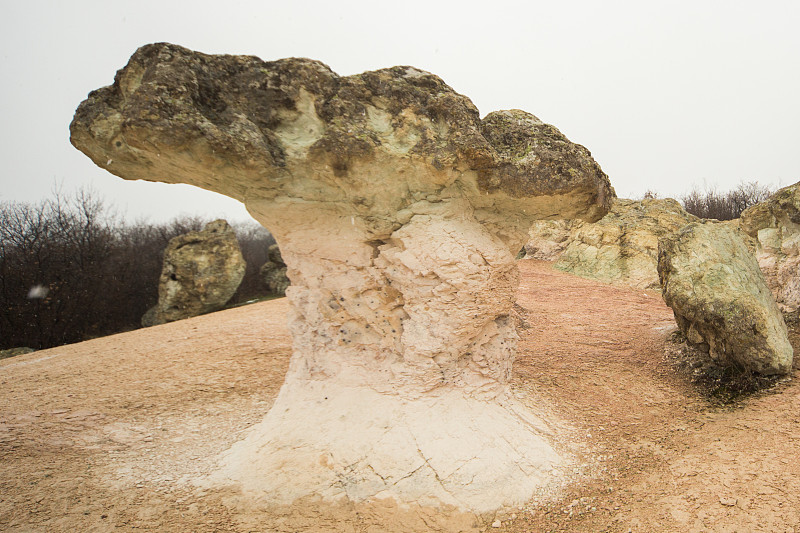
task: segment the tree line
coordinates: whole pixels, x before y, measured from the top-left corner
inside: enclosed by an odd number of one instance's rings
[[[56,192],[50,198],[38,203],[0,202],[0,349],[24,346],[39,349],[51,347],[138,328],[142,315],[158,301],[158,284],[163,262],[163,252],[171,238],[192,231],[198,231],[210,220],[199,217],[181,217],[166,223],[126,222],[116,215],[91,191],[82,190],[71,194]],[[267,249],[275,240],[267,230],[254,222],[250,224],[233,224],[247,267],[244,279],[230,302],[235,305],[267,294],[257,271],[267,259]]]
[[[739,218],[742,212],[748,208],[769,198],[775,192],[771,187],[762,185],[757,182],[753,181],[739,184],[736,188],[726,191],[720,191],[713,187],[701,190],[696,187],[686,194],[682,195],[679,199],[683,205],[686,211],[700,218],[715,219],[722,221]]]

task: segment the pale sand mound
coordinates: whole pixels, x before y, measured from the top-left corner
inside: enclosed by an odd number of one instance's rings
[[[278,300],[0,361],[0,531],[279,531],[283,532],[510,531],[793,531],[800,523],[800,386],[795,380],[738,408],[716,408],[701,400],[663,358],[663,339],[675,322],[658,294],[617,288],[553,271],[547,263],[521,261],[522,281],[518,302],[529,310],[512,379],[517,399],[532,408],[550,405],[547,420],[562,420],[557,446],[578,459],[561,492],[541,495],[541,502],[495,516],[480,516],[423,508],[401,509],[388,500],[362,504],[327,504],[311,497],[281,508],[263,506],[231,489],[199,489],[195,483],[215,471],[217,458],[264,418],[275,398],[288,365],[291,342],[284,326],[288,305]]]

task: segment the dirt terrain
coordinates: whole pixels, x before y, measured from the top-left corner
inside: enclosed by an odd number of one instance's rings
[[[291,342],[284,324],[288,306],[284,298],[173,323],[20,356],[0,362],[0,530],[5,532],[60,531],[258,532],[541,531],[639,531],[800,532],[800,372],[795,368],[794,379],[732,406],[719,406],[705,399],[665,354],[664,343],[675,322],[657,293],[622,289],[553,271],[548,263],[521,260],[522,283],[517,302],[527,310],[513,381],[515,394],[540,412],[547,412],[559,428],[558,448],[574,460],[573,474],[558,491],[547,491],[523,508],[482,516],[422,508],[397,508],[392,502],[328,503],[309,498],[286,507],[273,507],[244,497],[233,488],[204,488],[201,478],[214,468],[215,459],[269,411],[287,368]]]

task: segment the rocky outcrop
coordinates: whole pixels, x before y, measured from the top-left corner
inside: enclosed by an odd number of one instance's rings
[[[565,248],[554,265],[557,269],[591,279],[643,289],[660,289],[657,265],[659,239],[670,236],[689,223],[700,220],[685,211],[678,202],[672,199],[646,199],[638,201],[615,198],[610,212],[596,223],[574,223]]]
[[[794,353],[788,339],[786,326],[755,259],[735,230],[727,225],[707,222],[689,224],[674,235],[660,240],[658,268],[664,299],[673,310],[677,323],[689,342],[702,347],[721,366],[768,376],[790,372]]]
[[[209,223],[200,232],[192,232],[172,238],[164,252],[164,262],[159,284],[159,300],[157,305],[143,316],[142,324],[148,326],[179,320],[222,309],[236,291],[243,278],[246,267],[235,233],[225,220],[220,219]]]
[[[612,192],[607,178],[584,147],[571,143],[555,128],[520,110],[493,112],[481,120],[475,105],[436,76],[406,65],[341,78],[317,60],[293,59],[265,62],[253,57],[203,55],[168,43],[142,47],[116,76],[114,85],[94,91],[78,108],[71,126],[71,142],[105,170],[124,178],[189,183],[243,200],[251,214],[277,237],[292,283],[286,291],[294,309],[290,324],[295,352],[284,385],[268,417],[226,455],[214,482],[232,482],[273,502],[285,502],[306,495],[359,500],[376,497],[482,511],[523,501],[552,480],[564,461],[550,444],[548,424],[536,413],[517,404],[509,393],[509,378],[517,337],[513,317],[517,272],[514,260],[534,219],[561,217],[597,220],[606,213]]]
[[[287,288],[291,284],[287,274],[287,267],[282,258],[278,244],[272,244],[268,250],[268,259],[260,269],[260,276],[269,292],[277,295],[284,296]]]
[[[533,259],[547,261],[556,261],[571,242],[571,233],[574,225],[582,223],[580,221],[566,220],[542,220],[534,222],[528,232],[528,239],[523,248],[525,259]]]
[[[757,240],[756,256],[760,267],[781,309],[786,312],[795,313],[800,309],[800,182],[775,192],[768,200],[749,208],[742,213],[740,220],[740,228],[751,237]]]

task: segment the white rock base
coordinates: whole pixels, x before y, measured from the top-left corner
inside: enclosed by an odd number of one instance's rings
[[[365,387],[343,387],[331,381],[302,383],[292,382],[284,385],[272,409],[261,423],[253,427],[246,438],[233,446],[223,457],[220,469],[209,480],[214,484],[239,484],[247,495],[276,504],[288,504],[301,497],[313,494],[328,500],[348,499],[358,501],[376,498],[392,498],[401,503],[437,506],[450,505],[465,511],[486,512],[505,506],[521,505],[554,479],[552,471],[563,463],[546,438],[552,433],[545,423],[514,401],[484,401],[468,397],[454,389],[417,399],[407,399],[380,393]]]

